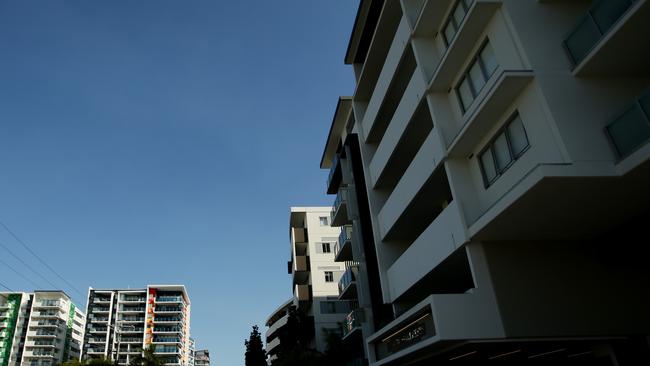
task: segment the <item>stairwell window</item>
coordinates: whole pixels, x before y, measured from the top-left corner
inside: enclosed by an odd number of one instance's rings
[[[486,84],[497,68],[498,64],[493,50],[489,42],[486,42],[477,54],[473,59],[468,69],[463,76],[456,88],[457,95],[460,101],[462,112],[465,113]]]
[[[321,243],[322,247],[322,253],[331,253],[331,243]]]
[[[332,271],[326,271],[324,272],[325,278],[325,282],[334,282],[334,275]]]
[[[519,114],[515,114],[497,134],[479,155],[479,160],[484,182],[486,188],[496,181],[530,146],[524,126]]]

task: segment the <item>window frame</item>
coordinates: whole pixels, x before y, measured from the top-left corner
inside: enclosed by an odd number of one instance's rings
[[[326,216],[319,216],[319,223],[321,227],[325,227],[330,225],[329,218]],[[324,225],[323,223],[323,218],[325,223]]]
[[[321,242],[321,253],[326,254],[326,253],[328,254],[332,253],[332,243],[328,242]],[[328,248],[327,249],[327,250],[324,249]]]
[[[501,127],[497,131],[494,135],[477,154],[477,158],[484,184],[484,188],[488,188],[496,181],[522,156],[529,150],[531,146],[529,137],[520,114],[518,110],[515,110]],[[508,128],[518,117],[521,121],[527,144],[518,154],[514,154],[511,137]],[[511,160],[505,167],[500,168],[494,151],[494,143],[502,134],[505,136]],[[492,180],[488,180],[484,165],[482,161],[482,156],[490,149],[490,155],[495,168],[496,174]]]
[[[461,110],[463,116],[475,102],[480,92],[484,90],[489,81],[495,73],[500,64],[496,63],[497,67],[492,72],[488,74],[486,67],[481,57],[481,55],[486,47],[490,45],[489,37],[487,37],[482,43],[478,50],[471,59],[469,63],[462,73],[454,88]],[[480,90],[475,90],[474,86],[470,77],[470,72],[476,63],[478,63],[482,75],[485,79],[485,83]],[[459,91],[461,85],[467,78],[469,89],[473,97],[472,102],[467,106],[464,105]],[[492,51],[496,57],[496,53],[493,48]]]
[[[446,49],[448,49],[456,37],[459,31],[460,27],[464,22],[475,0],[457,0],[449,13],[448,12],[447,18],[442,27],[439,33],[441,33]],[[458,6],[462,6],[464,10],[464,14],[460,24],[456,24],[456,21],[454,15],[458,7]],[[454,34],[451,39],[447,39],[446,30],[449,24],[452,24],[454,28]],[[469,2],[469,4],[466,3]]]
[[[334,271],[324,271],[324,276],[326,284],[327,283],[334,283]],[[328,280],[329,277],[331,277],[331,280]],[[327,275],[329,274],[330,276]]]

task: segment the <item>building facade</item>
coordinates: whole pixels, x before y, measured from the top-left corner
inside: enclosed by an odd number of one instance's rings
[[[334,226],[351,225],[349,243],[341,244],[337,258],[358,268],[356,294],[364,316],[358,321],[365,355],[371,365],[423,365],[458,362],[480,365],[486,363],[577,365],[627,365],[647,363],[650,338],[650,297],[641,290],[650,286],[650,271],[644,260],[650,251],[635,238],[644,237],[642,224],[650,218],[650,94],[650,55],[643,36],[650,26],[650,5],[641,0],[551,1],[521,0],[412,0],[390,1],[362,0],[344,61],[354,67],[356,84],[354,96],[340,98],[320,167],[330,169],[327,192],[336,193]]]
[[[79,358],[80,353],[85,316],[73,302],[70,297],[61,291],[36,291],[32,293],[0,293],[0,366],[54,366],[69,360]]]
[[[285,328],[289,314],[289,310],[292,305],[294,305],[294,299],[291,299],[283,304],[270,315],[265,324],[267,328],[265,339],[266,349],[269,364],[277,358],[277,352],[279,351],[280,339],[280,335]]]
[[[189,339],[188,356],[188,366],[195,366],[195,360],[196,346],[195,341],[194,339],[190,337]]]
[[[190,360],[190,299],[183,285],[150,285],[143,289],[89,289],[87,307],[88,316],[86,324],[81,359],[104,358],[115,360],[121,365],[128,365],[134,356],[140,355],[145,348],[154,347],[156,354],[164,359],[164,364],[186,366]]]
[[[340,333],[343,319],[351,305],[350,301],[339,301],[338,281],[345,275],[345,264],[334,262],[334,248],[338,240],[341,230],[337,227],[330,226],[333,219],[331,207],[292,207],[290,214],[290,236],[291,250],[288,271],[292,276],[292,281],[294,292],[294,305],[313,320],[314,330],[313,348],[320,352],[325,352],[327,346],[326,342],[327,334],[332,332]]]

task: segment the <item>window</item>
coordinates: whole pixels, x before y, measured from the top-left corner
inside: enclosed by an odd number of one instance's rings
[[[337,313],[341,314],[348,313],[351,308],[349,301],[339,301],[333,300],[335,301],[320,301],[320,309],[322,314],[337,314]]]
[[[485,85],[496,69],[498,65],[494,52],[489,43],[487,41],[473,60],[465,74],[464,74],[456,88],[456,92],[460,102],[463,113],[468,109]]]
[[[326,217],[319,217],[320,226],[328,226],[329,224],[329,218],[325,216]]]
[[[519,115],[515,114],[504,127],[498,132],[496,136],[484,149],[479,155],[479,160],[486,189],[501,175],[526,151],[529,146],[529,142],[524,127],[523,123]]]
[[[474,0],[458,0],[448,18],[444,28],[443,34],[443,38],[446,46],[448,47],[451,43],[454,37],[458,31],[471,5]]]
[[[325,276],[325,282],[334,282],[334,275],[332,271],[326,271],[324,272]]]
[[[321,243],[322,247],[322,253],[331,253],[331,243]]]

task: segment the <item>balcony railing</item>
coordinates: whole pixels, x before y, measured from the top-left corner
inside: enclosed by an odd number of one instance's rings
[[[348,221],[347,214],[348,190],[347,188],[341,188],[338,192],[332,208],[331,217],[331,226],[341,226]]]
[[[60,301],[56,300],[42,300],[38,302],[36,306],[39,307],[58,307],[61,305]]]
[[[349,266],[343,274],[339,281],[338,285],[339,291],[340,296],[344,295],[348,289],[356,284],[356,278],[358,269],[357,266]],[[345,298],[346,296],[342,296]]]
[[[344,337],[351,333],[356,329],[360,327],[365,320],[365,314],[362,308],[358,308],[360,309],[355,309],[348,313],[343,324],[343,335]]]
[[[121,301],[124,302],[145,302],[146,300],[146,298],[145,297],[135,296],[123,296]]]
[[[342,229],[337,242],[334,247],[335,260],[339,262],[345,261],[349,261],[353,260],[351,247],[352,239],[352,234],[353,230],[352,225],[345,225]]]
[[[596,0],[587,13],[564,41],[564,45],[571,59],[575,65],[579,64],[599,42],[602,38],[618,21],[637,0]]]
[[[326,184],[327,194],[331,194],[335,193],[338,189],[342,180],[342,173],[340,163],[340,158],[338,153],[334,157],[329,173]]]
[[[607,132],[616,148],[618,154],[620,158],[626,157],[642,146],[650,140],[650,91],[637,100],[634,105],[617,118],[606,127]]]
[[[122,307],[121,310],[123,312],[143,312],[146,310],[145,307]]]
[[[156,298],[156,302],[183,302],[183,300],[181,296],[160,296]]]

